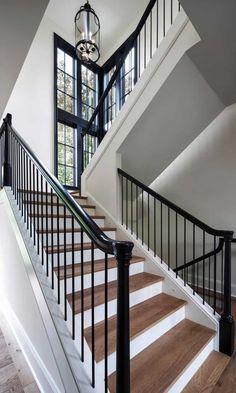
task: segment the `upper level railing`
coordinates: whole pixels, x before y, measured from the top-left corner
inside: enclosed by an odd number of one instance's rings
[[[105,364],[104,387],[106,393],[108,386],[108,370],[107,366],[108,356],[108,262],[108,253],[116,256],[118,273],[117,292],[117,347],[116,351],[117,359],[117,393],[130,393],[129,380],[130,369],[129,352],[129,263],[131,258],[133,243],[118,241],[107,237],[95,222],[39,160],[28,145],[12,126],[12,117],[8,113],[0,130],[0,162],[3,175],[0,186],[10,186],[23,220],[29,231],[34,245],[41,260],[52,289],[56,291],[58,304],[62,304],[64,311],[64,319],[67,321],[71,313],[71,336],[73,340],[79,338],[81,347],[80,355],[83,362],[85,357],[84,340],[85,323],[84,319],[85,307],[85,291],[84,266],[89,244],[91,267],[91,300],[92,338],[94,342],[95,310],[94,301],[95,297],[94,286],[95,288],[94,251],[97,248],[104,253],[104,263],[105,277],[104,290],[105,308],[104,315],[105,337],[104,360]],[[81,279],[80,286],[80,303],[81,327],[80,331],[76,331],[75,314],[75,253],[79,248],[80,252]],[[93,345],[92,351],[91,372],[91,383],[94,388],[96,384],[95,365],[95,349]],[[68,275],[67,268],[67,263],[71,264],[72,273],[70,277],[72,281],[72,290],[69,298],[67,284]],[[72,260],[68,261],[67,252],[69,248]],[[68,311],[68,298],[71,302],[71,312]],[[55,288],[55,273],[57,277],[57,285]],[[69,242],[67,235],[69,231],[71,234]],[[63,280],[63,287],[59,284]]]
[[[181,277],[185,286],[189,284],[195,296],[196,292],[202,299],[203,304],[207,303],[213,308],[213,312],[221,314],[220,327],[220,350],[230,355],[233,353],[234,345],[233,341],[234,333],[234,325],[231,313],[231,244],[233,240],[233,231],[214,229],[187,212],[128,174],[122,170],[118,169],[121,185],[121,223],[149,249],[153,251],[154,257],[158,256],[161,263],[165,263],[169,269],[175,272],[176,278]]]
[[[99,144],[101,141],[101,135],[104,136],[106,132],[112,124],[122,106],[123,105],[151,59],[174,21],[180,10],[180,4],[178,0],[151,0],[148,5],[134,32],[128,38],[115,53],[112,57],[119,60],[112,64],[109,60],[108,73],[108,82],[103,93],[100,98],[98,104],[93,113],[86,128],[83,132],[84,141],[82,144],[83,170],[91,159],[95,151],[98,144],[96,141],[97,135],[94,129],[103,127],[106,131],[99,133],[100,137]],[[124,91],[120,97],[121,90]],[[119,88],[123,85],[123,89]],[[103,121],[99,121],[102,117]]]

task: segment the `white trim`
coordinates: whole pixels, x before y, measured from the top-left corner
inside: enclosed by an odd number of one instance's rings
[[[2,305],[2,310],[7,321],[18,343],[27,362],[30,369],[39,388],[41,393],[61,393],[61,391],[52,377],[45,366],[42,360],[28,336],[24,328],[18,319],[16,315],[8,302],[4,298]]]

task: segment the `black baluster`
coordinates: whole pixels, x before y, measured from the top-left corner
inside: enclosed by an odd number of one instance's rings
[[[216,261],[216,236],[214,236],[214,308],[213,306],[214,310],[214,315],[216,311],[216,278],[217,280],[216,275],[216,268],[217,270]]]
[[[205,304],[205,257],[203,260],[203,304]],[[205,255],[205,231],[203,231],[203,255]]]
[[[84,362],[84,233],[82,227],[81,228],[81,361]]]
[[[177,272],[178,264],[178,215],[176,211],[175,222],[176,220],[176,240],[175,238],[176,244],[176,279],[178,276],[178,270]]]
[[[141,211],[142,209],[142,216],[141,214],[142,220],[142,246],[144,242],[144,194],[142,189],[142,206]]]
[[[156,2],[157,10],[157,24],[156,39],[156,48],[158,48],[159,44],[159,0]]]
[[[53,189],[51,188],[50,198],[51,204],[51,210],[50,208],[51,216],[51,248],[53,251],[54,247],[54,212],[53,195]],[[51,282],[52,288],[54,291],[54,252],[52,252],[51,257]]]
[[[105,389],[105,393],[107,393],[108,385],[108,256],[109,255],[105,254],[105,313],[104,317],[105,321],[105,326],[104,345],[104,356],[105,354],[104,361],[104,369]]]
[[[60,261],[60,255],[59,251],[60,247],[60,226],[59,209],[59,199],[60,198],[56,197],[57,209],[57,252],[57,263],[58,279],[57,284],[58,300],[58,304],[60,304],[60,280],[61,276]]]
[[[29,170],[28,161],[28,157],[26,154],[26,185],[27,201],[27,215],[26,219],[27,225],[27,229],[29,229],[29,198],[30,200],[29,193]]]
[[[171,21],[171,26],[173,22],[173,0],[171,0],[170,8],[171,18],[170,17]]]
[[[136,184],[136,239],[138,239],[139,226],[138,219],[138,187]]]
[[[35,207],[36,209],[35,203],[36,205],[35,196],[35,191],[36,193],[35,188],[35,166],[32,162],[33,176],[33,228],[34,226],[33,231],[33,237],[34,247],[36,244],[36,211]]]
[[[29,221],[30,229],[30,237],[32,237],[32,213],[33,215],[32,210],[32,174],[31,161],[29,158],[29,180],[30,196],[30,206],[29,210],[30,210],[29,219],[30,223]]]
[[[41,244],[42,260],[42,265],[44,265],[44,225],[43,208],[43,204],[44,200],[43,195],[44,197],[43,188],[43,179],[42,175],[40,175],[41,183],[41,230],[42,234],[41,239]]]
[[[131,234],[133,234],[133,184],[131,181]]]
[[[91,242],[91,288],[91,311],[92,331],[92,386],[94,389],[95,385],[95,327],[95,321],[94,308],[95,304],[94,302],[95,298],[94,287],[94,244],[95,243]]]
[[[195,260],[195,231],[196,233],[195,228],[195,224],[193,224],[193,260]],[[192,269],[193,279],[193,293],[195,296],[195,284],[196,286],[195,277],[195,264],[194,264]]]
[[[144,69],[146,69],[146,23],[145,21],[144,28]]]
[[[149,193],[147,194],[148,198],[148,251],[150,247],[150,200]]]
[[[48,190],[48,185],[47,180],[45,185],[46,199],[46,233],[46,274],[48,278],[49,272],[49,254],[48,239],[49,235],[48,224]],[[53,254],[54,251],[52,247],[51,248],[51,259]]]
[[[63,246],[64,248],[64,318],[66,322],[67,320],[67,250],[66,231],[66,208],[64,204],[63,209],[63,224],[64,238],[64,242]],[[60,252],[60,249],[58,249],[58,252]]]
[[[168,270],[170,270],[170,210],[168,206]]]
[[[153,232],[154,240],[153,238],[154,242],[154,257],[156,257],[156,240],[157,242],[156,233],[156,200],[157,199],[153,198],[154,204],[154,214],[153,219],[154,217],[154,228]]]
[[[150,18],[150,59],[152,59],[152,11],[151,9]]]
[[[161,263],[163,263],[163,206],[161,201],[160,208],[160,223],[161,229],[160,229],[161,245]]]
[[[166,30],[165,25],[166,21],[165,20],[166,16],[165,18],[166,8],[165,10],[166,7],[165,0],[163,0],[163,37],[165,37]]]
[[[39,247],[40,249],[39,238],[39,230],[40,232],[39,223],[39,205],[40,201],[39,188],[39,172],[37,168],[36,170],[37,176],[36,180],[37,188],[37,250],[38,256],[40,252]]]
[[[123,226],[124,223],[124,186],[123,181],[124,183],[124,178],[121,174],[121,216],[122,214],[121,220]]]
[[[186,265],[186,220],[184,217],[184,265]],[[184,286],[186,286],[186,267],[184,267]]]
[[[126,177],[126,229],[128,229],[128,180]]]
[[[75,254],[74,239],[74,217],[72,216],[72,255],[72,339],[75,340],[75,257],[74,252]]]

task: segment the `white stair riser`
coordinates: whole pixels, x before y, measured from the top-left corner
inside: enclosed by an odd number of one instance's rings
[[[105,254],[99,249],[95,248],[94,251],[94,260],[103,259]],[[91,261],[92,253],[91,254],[91,249],[87,250],[84,250],[83,254],[84,262]],[[76,263],[80,263],[81,261],[81,251],[75,251],[74,254],[74,262]],[[66,253],[66,265],[68,265],[72,264],[72,252],[70,251]],[[64,256],[64,252],[60,253],[59,254],[59,260],[60,266],[64,266],[64,262],[65,258]],[[58,258],[58,253],[54,253],[53,262],[53,264],[56,268],[57,264]],[[49,258],[51,262],[52,260],[52,254],[49,254]]]
[[[135,274],[142,273],[144,270],[144,262],[138,262],[140,263],[131,264],[130,267],[130,276]],[[105,283],[105,274],[104,270],[99,272],[94,273],[94,284],[95,286],[100,285]],[[117,280],[117,268],[112,268],[114,269],[108,269],[108,282],[112,281]],[[84,289],[89,288],[91,288],[91,278],[92,278],[91,274],[86,274],[83,281]],[[78,276],[74,278],[75,291],[80,291],[81,289],[81,276]],[[72,292],[72,278],[68,278],[70,279],[67,279],[67,294],[71,294]],[[64,290],[64,280],[60,280],[61,290]]]
[[[131,307],[144,301],[161,293],[162,291],[162,282],[158,282],[147,287],[143,288],[131,293],[130,296],[130,307]],[[104,304],[102,304],[94,308],[94,313],[95,323],[97,323],[103,320],[104,320],[105,310]],[[113,300],[109,302],[108,303],[108,317],[110,317],[117,314],[116,313],[117,308],[116,303],[117,303],[116,299]],[[91,308],[90,310],[86,310],[84,313],[84,327],[86,328],[90,326],[91,326]],[[77,318],[80,324],[80,314],[76,314],[76,320]]]
[[[140,353],[149,346],[175,326],[185,318],[185,306],[184,306],[174,312],[169,316],[158,322],[130,341],[130,357],[131,359]],[[116,369],[116,352],[114,352],[108,356],[108,375],[112,374]],[[98,365],[104,373],[104,361],[102,360]]]
[[[53,226],[51,226],[51,217],[48,217],[48,229],[51,229],[51,227],[54,229],[58,228],[57,227],[57,218],[55,217],[53,217]],[[98,226],[103,227],[105,226],[103,218],[96,218],[92,220],[94,220]],[[69,218],[66,218],[66,228],[71,228],[72,224],[72,220],[69,216]],[[64,218],[59,218],[59,227],[60,229],[64,229]],[[43,229],[46,230],[46,217],[43,217]],[[80,228],[80,225],[74,219],[74,227],[76,228]],[[42,229],[42,221],[41,223],[42,218],[40,216],[39,219],[39,229]],[[35,218],[35,225],[37,229],[38,227],[38,220],[36,216]],[[32,216],[32,222],[34,222],[34,218]]]
[[[48,245],[51,246],[52,242],[52,236],[53,238],[53,244],[54,246],[57,245],[57,233],[49,233],[48,240]],[[81,233],[79,232],[74,232],[74,242],[78,244],[82,243],[81,242]],[[71,232],[67,232],[66,235],[66,243],[68,244],[72,244],[72,234]],[[114,231],[105,231],[105,233],[109,238],[114,239],[115,239],[116,232]],[[59,243],[60,245],[64,244],[64,233],[59,233]],[[91,241],[89,237],[84,233],[83,237],[83,241],[84,243],[89,242]],[[47,238],[46,234],[43,234],[43,239],[45,245],[46,243],[46,238]]]
[[[35,208],[32,204],[31,210],[32,212],[35,211],[35,214],[46,214],[47,211],[50,215],[53,210],[53,214],[57,215],[57,206],[53,206],[49,204],[47,209],[46,205],[35,205]],[[83,207],[84,210],[90,215],[95,215],[95,208],[91,208]],[[64,214],[64,208],[63,206],[59,206],[59,214]],[[66,208],[66,213],[69,213],[67,209]],[[36,210],[33,210],[34,209]]]
[[[204,362],[210,354],[214,349],[214,337],[200,352],[194,359],[191,363],[189,363],[187,367],[175,383],[168,389],[168,393],[181,393],[185,387]]]

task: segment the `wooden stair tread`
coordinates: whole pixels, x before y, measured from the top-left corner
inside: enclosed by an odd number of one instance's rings
[[[130,293],[134,292],[138,290],[146,287],[153,284],[163,281],[163,278],[159,276],[147,273],[140,273],[135,275],[130,276]],[[105,296],[105,286],[106,285],[102,284],[94,287],[94,307],[104,304]],[[108,283],[108,297],[109,301],[113,300],[117,298],[117,280]],[[84,290],[84,310],[88,310],[91,309],[92,291],[91,287]],[[81,291],[77,291],[79,292],[75,292],[75,314],[80,313],[81,309]],[[67,299],[72,307],[72,294],[67,294]]]
[[[44,249],[48,254],[61,253],[68,252],[72,252],[73,246],[72,248],[72,244],[67,244],[66,246],[64,245],[50,247],[52,246],[50,246]],[[88,250],[92,249],[92,243],[90,242],[86,242],[88,243],[83,243],[83,250]],[[74,251],[81,251],[81,244],[75,243],[74,246]],[[94,245],[94,249],[98,247]]]
[[[70,233],[72,232],[72,228],[67,228],[64,230],[63,228],[59,228],[59,230],[55,229],[51,230],[52,229],[48,229],[48,231],[45,230],[47,229],[41,230],[36,231],[39,233],[59,233],[57,232],[62,233],[67,232],[65,233]],[[100,227],[100,229],[104,232],[112,232],[117,230],[117,228],[113,227],[112,228],[108,227]],[[74,233],[79,233],[81,232],[81,228],[74,228]]]
[[[188,320],[184,320],[177,325],[136,356],[131,361],[131,393],[160,393],[167,392],[170,388],[193,360],[214,336],[215,332],[208,328]],[[108,379],[109,389],[111,393],[115,393],[115,382],[116,376],[114,372]]]
[[[130,336],[132,340],[134,338],[165,318],[186,304],[186,302],[180,299],[162,293],[158,295],[134,306],[130,310]],[[105,325],[103,321],[95,325],[95,358],[97,362],[101,361],[104,357],[104,333]],[[115,316],[108,319],[108,353],[110,354],[116,351],[116,329],[117,317]],[[92,328],[90,327],[85,330],[85,337],[90,348],[92,348]]]
[[[212,392],[212,391],[223,372],[230,361],[230,357],[224,354],[219,352],[213,351],[208,357],[201,367],[197,371],[183,391],[183,393],[208,393]]]
[[[100,260],[95,260],[94,267],[94,272],[104,271],[105,269],[105,260],[103,259],[98,259]],[[91,261],[87,262],[84,262],[83,266],[84,272],[84,274],[90,274],[92,270],[92,268]],[[108,258],[108,269],[116,268],[117,266],[117,261],[115,257],[111,257],[113,258]],[[76,276],[80,276],[81,274],[81,264],[79,263],[74,265],[74,275]],[[64,279],[64,266],[60,266],[59,271],[60,272],[58,275],[58,267],[54,268],[55,273],[59,276],[60,276],[60,279]],[[132,264],[144,261],[144,258],[137,256],[133,255],[131,260],[130,263]],[[72,278],[72,265],[67,265],[66,268],[66,277],[68,278]]]
[[[30,204],[35,205],[53,206],[57,206],[57,202],[53,202],[49,201],[48,202],[44,201],[30,201]],[[79,204],[80,207],[85,208],[95,209],[96,207],[95,205],[85,204]],[[58,204],[59,207],[63,207],[65,205],[61,203]],[[23,200],[23,203],[27,203],[28,202],[27,200]]]

